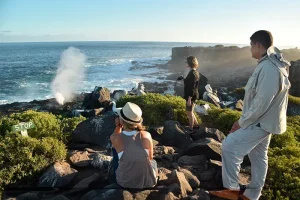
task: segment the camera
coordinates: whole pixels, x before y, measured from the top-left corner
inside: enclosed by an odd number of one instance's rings
[[[178,80],[177,81],[183,80],[184,78],[182,75],[176,79]]]

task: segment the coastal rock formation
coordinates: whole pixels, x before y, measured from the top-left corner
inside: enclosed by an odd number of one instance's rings
[[[245,85],[249,77],[254,70],[257,63],[256,60],[251,57],[250,47],[245,47],[241,48],[234,46],[225,47],[221,45],[218,45],[214,47],[176,47],[172,48],[172,59],[168,63],[168,67],[169,71],[177,74],[184,71],[186,65],[185,60],[188,56],[193,55],[198,59],[199,64],[199,68],[198,70],[208,78],[210,84],[214,87],[241,87]],[[288,61],[295,61],[300,59],[300,49],[286,49],[282,50],[282,52]]]
[[[291,62],[291,65],[289,71],[290,74],[289,77],[291,84],[292,85],[290,90],[290,94],[294,96],[300,97],[300,65],[300,60],[293,62]]]

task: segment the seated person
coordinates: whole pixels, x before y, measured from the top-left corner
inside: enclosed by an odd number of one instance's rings
[[[218,107],[220,107],[220,100],[217,95],[217,94],[213,92],[213,90],[210,85],[211,84],[207,84],[205,87],[206,90],[203,95],[203,100],[213,104],[217,106]]]
[[[110,138],[113,148],[113,164],[114,166],[116,183],[123,188],[143,189],[155,186],[157,182],[157,164],[153,157],[153,144],[151,134],[145,131],[142,125],[142,112],[139,106],[128,101],[122,109],[118,108],[117,112],[119,116],[115,121],[116,127],[114,132]]]

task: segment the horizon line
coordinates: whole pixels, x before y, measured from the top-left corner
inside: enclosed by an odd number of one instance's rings
[[[64,40],[62,41],[9,41],[11,42],[4,41],[0,41],[0,45],[2,44],[21,43],[59,43],[78,42],[145,42],[152,43],[150,42],[165,43],[193,43],[208,44],[225,45],[225,46],[230,45],[237,45],[245,47],[250,46],[249,44],[228,43],[212,42],[195,42],[177,41],[147,41],[143,40],[139,41],[129,40]],[[300,46],[281,45],[279,45],[276,47],[300,48]]]

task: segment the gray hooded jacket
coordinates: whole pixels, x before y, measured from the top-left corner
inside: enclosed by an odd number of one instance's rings
[[[260,59],[254,72],[249,79],[245,89],[245,95],[243,112],[238,124],[244,129],[251,125],[255,125],[259,124],[262,129],[270,133],[276,134],[280,134],[286,131],[286,115],[288,103],[288,91],[291,86],[288,77],[288,68],[291,64],[285,60],[281,52],[275,47],[271,46],[267,51],[267,55]]]

